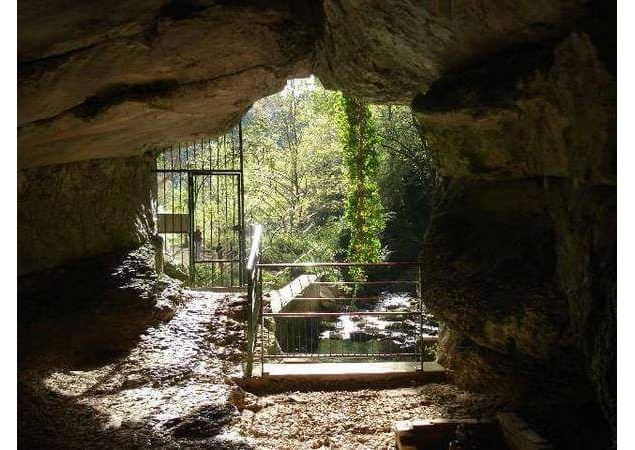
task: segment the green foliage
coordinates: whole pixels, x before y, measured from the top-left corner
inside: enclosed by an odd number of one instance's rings
[[[390,259],[414,260],[418,258],[437,188],[437,177],[429,155],[428,147],[414,119],[410,108],[405,106],[382,106],[372,106],[373,116],[381,139],[380,144],[383,150],[378,182],[383,205],[386,210],[386,226],[383,236],[383,243]]]
[[[342,96],[338,121],[344,153],[344,161],[347,171],[349,188],[344,219],[348,227],[349,234],[348,251],[348,259],[353,262],[375,262],[380,260],[382,247],[380,237],[385,225],[378,187],[376,180],[380,167],[379,140],[369,106],[361,100],[352,97]],[[364,275],[362,270],[357,269],[350,271],[353,279],[362,279]]]
[[[265,229],[263,248],[265,261],[305,262],[342,260],[370,262],[388,258],[392,260],[416,259],[427,224],[436,182],[426,143],[421,136],[408,106],[370,106],[361,101],[322,88],[317,79],[291,80],[282,92],[258,101],[243,119],[245,166],[245,223],[261,223]],[[159,156],[158,165],[167,168],[182,164],[198,167],[230,166],[235,156],[230,150],[237,147],[238,132],[231,132],[216,139]],[[204,201],[211,194],[223,198],[226,192],[234,192],[235,185],[215,178],[212,187],[206,177],[196,177],[194,186],[197,203],[195,224],[208,231],[211,218],[224,217],[224,202]],[[167,210],[182,214],[187,211],[187,177],[181,174],[167,174],[158,195],[160,205],[167,206]],[[168,257],[184,269],[188,267],[188,243],[186,234],[166,236],[172,254]],[[226,235],[215,232],[212,240],[204,233],[203,249],[211,253],[217,242],[222,241],[224,249],[231,250],[234,235],[230,226]],[[217,269],[203,268],[196,275],[201,280],[217,280],[221,275]],[[270,282],[290,279],[294,272],[275,272]],[[350,271],[353,279],[364,279],[363,271]],[[333,280],[342,276],[338,271],[333,271]]]
[[[341,234],[346,185],[342,151],[333,117],[333,111],[338,102],[339,94],[321,88],[316,80],[295,80],[289,82],[282,92],[258,101],[244,118],[246,205],[246,223],[261,223],[265,228],[263,253],[265,260],[292,262],[333,261],[339,249],[338,238]]]

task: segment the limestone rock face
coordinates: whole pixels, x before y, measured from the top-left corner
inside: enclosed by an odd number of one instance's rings
[[[463,1],[437,0],[422,2],[415,0],[364,1],[350,0],[324,0],[325,27],[324,36],[319,42],[316,63],[316,71],[326,87],[348,91],[374,102],[396,102],[407,103],[416,95],[426,91],[429,85],[443,74],[479,60],[486,55],[521,44],[543,40],[566,32],[583,9],[578,1],[553,2],[548,0],[530,1]]]
[[[482,62],[448,74],[433,84],[427,94],[416,98],[413,105],[439,170],[447,184],[432,219],[425,246],[427,301],[432,310],[448,324],[440,352],[442,361],[454,371],[459,382],[479,389],[504,391],[509,397],[542,410],[542,417],[558,415],[555,405],[585,407],[597,398],[611,427],[615,430],[616,404],[616,265],[616,199],[615,78],[596,33],[577,30],[566,37],[493,56]]]
[[[46,2],[46,13],[41,2],[26,0],[20,3],[19,19],[21,32],[19,50],[18,117],[19,167],[27,167],[88,159],[137,155],[152,146],[218,134],[238,120],[255,100],[281,89],[288,78],[310,75],[314,31],[312,21],[320,15],[308,14],[309,6],[295,2],[289,7],[227,6],[216,2],[164,1],[70,2]]]
[[[407,103],[443,73],[479,60],[484,55],[518,44],[538,41],[565,33],[584,9],[577,1],[465,2],[434,1],[425,3],[409,0],[321,1],[313,0],[264,2],[257,0],[233,3],[209,0],[131,0],[74,2],[23,0],[19,3],[18,134],[20,168],[89,159],[136,155],[154,146],[217,134],[236,122],[255,100],[280,90],[287,79],[316,73],[329,88],[340,89],[372,101]]]
[[[582,183],[614,185],[616,181],[615,122],[615,81],[598,57],[597,51],[587,34],[574,32],[564,40],[523,47],[491,57],[486,61],[450,74],[433,84],[429,92],[415,100],[414,108],[423,112],[417,116],[426,130],[426,137],[437,161],[440,175],[455,178],[503,179],[537,177],[567,177]]]
[[[18,171],[18,275],[58,266],[73,260],[136,247],[147,241],[157,231],[154,216],[157,184],[154,173],[155,161],[152,157],[142,156],[120,159],[97,160]]]

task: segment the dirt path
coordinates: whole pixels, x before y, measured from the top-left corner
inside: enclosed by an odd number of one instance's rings
[[[420,387],[409,388],[319,392],[300,392],[261,396],[256,399],[256,404],[249,404],[253,399],[248,394],[248,409],[243,410],[240,423],[236,427],[254,447],[262,449],[295,449],[304,448],[353,449],[393,449],[395,443],[392,428],[395,421],[419,418],[450,417],[477,417],[490,414],[495,410],[495,405],[482,396],[464,392],[449,384],[430,384]]]
[[[252,448],[275,449],[324,448],[362,449],[389,448],[394,444],[391,428],[395,420],[432,417],[477,417],[491,412],[494,408],[485,397],[463,392],[450,385],[436,384],[410,388],[268,394],[254,395],[243,391],[231,382],[229,374],[236,370],[241,357],[243,302],[240,298],[218,294],[190,292],[172,318],[164,323],[148,328],[124,355],[88,367],[66,363],[62,367],[45,362],[56,358],[35,358],[42,363],[20,368],[19,377],[19,444],[25,448],[157,448],[208,448],[221,449]],[[85,355],[77,355],[78,361],[86,360]]]

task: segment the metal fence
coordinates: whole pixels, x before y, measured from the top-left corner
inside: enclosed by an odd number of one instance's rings
[[[320,263],[260,263],[260,251],[252,246],[252,257],[248,262],[249,294],[251,309],[248,331],[248,346],[247,375],[251,376],[254,361],[259,361],[264,375],[266,363],[377,361],[421,361],[421,367],[430,354],[429,347],[437,341],[434,330],[429,330],[423,322],[427,315],[421,296],[421,268],[419,262],[343,263],[332,262]],[[311,282],[309,288],[302,293],[292,292],[282,301],[273,298],[273,294],[263,295],[263,274],[268,271],[294,270],[296,275],[310,270],[326,279],[335,272],[341,275],[351,268],[362,268],[367,273],[364,281],[321,280]],[[258,238],[253,240],[259,247],[263,229],[257,227]],[[399,277],[387,278],[390,273],[395,274],[397,268]],[[367,295],[370,290],[375,295]]]
[[[244,234],[244,202],[242,134],[240,125],[224,135],[214,139],[174,145],[164,149],[157,159],[158,211],[159,232],[163,238],[165,259],[188,276],[192,285],[205,286],[236,286],[242,284],[243,274]]]

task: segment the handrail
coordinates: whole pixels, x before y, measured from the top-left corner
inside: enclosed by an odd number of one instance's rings
[[[250,377],[253,371],[253,359],[257,335],[257,326],[261,319],[262,307],[262,293],[259,287],[260,271],[259,266],[261,242],[263,231],[262,225],[254,224],[249,256],[246,264],[247,276],[247,289],[249,309],[247,328],[246,333],[247,357],[245,371],[245,376]]]
[[[258,264],[258,267],[268,269],[291,268],[329,267],[418,267],[422,263],[416,262],[376,262],[378,263],[360,262],[308,262],[306,263],[270,263]]]
[[[247,263],[246,268],[249,271],[251,271],[256,263],[256,259],[259,252],[258,251],[260,247],[260,243],[262,235],[262,226],[257,224],[258,225],[254,225],[254,229],[252,237],[250,252]]]
[[[419,316],[419,340],[422,347],[420,351],[402,356],[420,356],[422,369],[424,359],[423,348],[424,342],[436,341],[437,337],[423,336],[423,304],[421,296],[422,272],[420,262],[408,261],[384,262],[350,262],[260,263],[263,231],[262,225],[254,225],[249,256],[246,262],[249,314],[246,333],[247,349],[247,355],[245,369],[245,377],[251,377],[253,372],[254,359],[258,338],[258,327],[260,327],[261,349],[260,357],[263,376],[265,360],[269,357],[265,353],[264,321],[266,317],[285,318],[298,318],[309,317],[318,318],[335,317],[344,315],[365,316]],[[363,281],[359,284],[404,283],[414,283],[417,287],[417,296],[419,300],[419,311],[350,311],[328,312],[264,312],[263,307],[262,276],[264,271],[273,269],[294,268],[311,268],[313,267],[416,267],[418,271],[416,280],[395,280]],[[348,300],[348,297],[319,297],[319,300]],[[317,282],[326,284],[330,283],[355,284],[359,282],[342,281],[338,282]],[[371,300],[377,297],[359,297],[354,300]],[[300,297],[296,300],[312,300],[313,297]],[[295,357],[286,353],[284,357]]]
[[[407,343],[393,352],[392,347],[377,351],[371,347],[361,351],[354,348],[344,349],[343,344],[340,351],[331,352],[331,342],[328,343],[328,352],[320,350],[319,344],[313,352],[314,344],[308,341],[301,343],[302,337],[319,336],[313,331],[301,332],[292,336],[292,342],[298,339],[297,346],[290,346],[287,339],[287,348],[269,350],[262,347],[260,357],[263,376],[266,362],[273,359],[300,358],[344,358],[413,357],[421,363],[420,369],[424,370],[425,346],[438,341],[438,337],[424,334],[423,318],[424,312],[422,293],[422,263],[418,261],[395,261],[393,262],[322,262],[256,263],[254,269],[258,271],[261,282],[264,271],[288,268],[303,268],[308,269],[317,267],[332,268],[358,267],[411,268],[417,270],[413,280],[386,279],[369,281],[312,281],[311,284],[328,285],[348,285],[365,284],[372,285],[409,283],[416,285],[416,294],[415,301],[418,300],[418,309],[411,303],[407,310],[393,310],[369,311],[362,309],[360,305],[351,303],[345,311],[332,310],[326,312],[313,310],[300,312],[282,311],[279,306],[277,311],[262,310],[262,297],[261,295],[260,318],[261,324],[260,335],[267,343],[269,339],[269,330],[265,338],[264,319],[280,319],[283,329],[286,320],[309,319],[309,330],[313,329],[311,320],[320,320],[344,316],[353,317],[392,317],[402,322],[402,332],[405,332],[403,327],[404,321],[411,323],[418,318],[418,331],[414,334],[415,340]],[[336,294],[330,297],[320,296],[309,296],[303,297],[294,293],[291,300],[299,302],[347,302],[374,301],[382,298],[377,296],[341,297]],[[354,307],[354,311],[350,311],[350,306]],[[350,339],[354,339],[351,333]]]
[[[383,281],[315,281],[311,284],[320,285],[380,285],[403,284],[417,284],[419,281],[407,280],[387,280]]]
[[[385,316],[408,315],[419,315],[420,311],[340,311],[336,312],[293,312],[263,313],[264,316],[271,317],[284,317],[288,318],[297,317],[301,318],[310,317],[328,317],[351,316]]]

